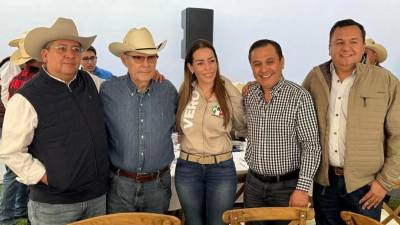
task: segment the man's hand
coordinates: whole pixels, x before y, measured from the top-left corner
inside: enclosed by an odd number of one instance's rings
[[[165,80],[165,76],[159,73],[158,70],[156,70],[154,75],[152,79],[157,82],[160,83]]]
[[[295,190],[291,195],[290,197],[289,204],[290,207],[308,207],[309,203],[309,197],[307,192],[298,190]]]
[[[363,209],[367,209],[368,210],[372,208],[372,207],[376,208],[384,198],[387,192],[376,179],[370,183],[370,189],[368,193],[363,196],[359,202],[362,206]]]
[[[45,184],[48,185],[47,173],[45,173],[41,179],[40,181]]]

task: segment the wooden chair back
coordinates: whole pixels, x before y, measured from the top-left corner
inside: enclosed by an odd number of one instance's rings
[[[105,215],[87,219],[79,221],[69,224],[70,225],[181,225],[181,220],[175,217],[167,215],[151,213],[139,213],[133,212],[131,213],[121,213]]]
[[[313,208],[283,207],[263,207],[259,208],[252,208],[236,209],[225,211],[223,215],[223,221],[228,224],[235,225],[240,225],[241,222],[262,221],[291,221],[288,225],[306,225],[306,221],[314,218],[315,214]]]
[[[342,211],[341,213],[341,217],[343,220],[348,225],[382,225],[381,223],[373,219],[363,215],[358,214],[353,212],[347,211]]]

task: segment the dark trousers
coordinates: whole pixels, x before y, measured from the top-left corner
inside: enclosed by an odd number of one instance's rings
[[[370,190],[369,185],[366,185],[350,193],[346,191],[344,176],[339,176],[335,175],[333,171],[329,170],[329,176],[330,186],[325,187],[320,185],[321,184],[314,183],[313,194],[313,199],[314,209],[316,214],[315,219],[317,225],[345,225],[340,216],[340,211],[350,211],[370,217],[376,220],[380,221],[380,218],[382,206],[382,201],[377,208],[373,208],[369,210],[363,209],[361,204],[359,204],[360,199]]]
[[[244,194],[244,202],[245,208],[264,207],[288,207],[289,201],[291,195],[295,189],[297,184],[297,179],[293,179],[277,182],[265,182],[258,179],[251,173],[249,172],[246,177],[245,189]],[[287,225],[290,221],[270,221],[268,222],[255,222],[247,223],[245,224],[258,225]]]

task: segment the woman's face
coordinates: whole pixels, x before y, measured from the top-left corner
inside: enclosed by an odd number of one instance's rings
[[[201,48],[196,50],[193,54],[193,60],[192,64],[188,63],[187,65],[189,69],[196,77],[199,84],[200,85],[212,85],[214,84],[217,71],[218,67],[217,60],[211,48]]]

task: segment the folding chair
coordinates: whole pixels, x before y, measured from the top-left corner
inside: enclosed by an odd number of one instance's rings
[[[341,218],[349,225],[382,225],[381,223],[373,219],[363,215],[358,214],[353,212],[347,211],[342,211],[341,214]]]

